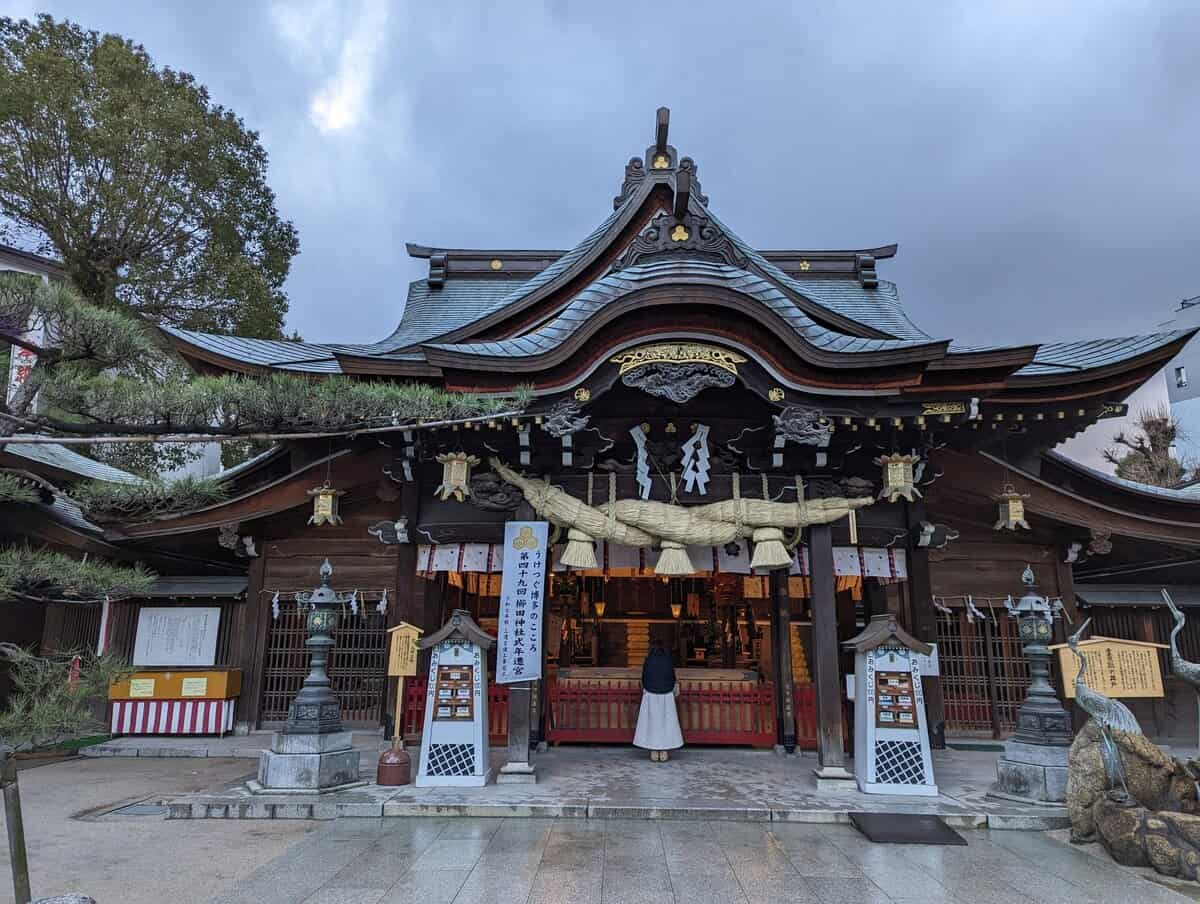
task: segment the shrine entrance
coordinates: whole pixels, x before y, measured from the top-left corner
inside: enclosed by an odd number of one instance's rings
[[[597,543],[598,569],[568,570],[559,561],[563,546],[557,548],[547,596],[544,679],[539,690],[534,733],[551,744],[631,744],[641,700],[641,666],[652,644],[659,643],[673,655],[680,687],[678,707],[685,744],[769,747],[791,740],[800,749],[817,749],[819,742],[813,615],[811,565],[805,545],[796,547],[790,574],[752,574],[745,542],[718,548],[688,547],[698,572],[685,577],[664,577],[653,573],[658,551]],[[463,608],[488,632],[497,631],[501,553],[490,544],[444,544],[419,548],[418,576],[444,609]],[[885,610],[889,584],[897,597],[908,575],[904,551],[862,547],[834,547],[835,638],[853,637],[873,612]],[[492,743],[500,745],[507,739],[508,687],[494,684],[488,694]],[[406,692],[404,731],[411,741],[420,733],[424,679],[418,675]],[[841,712],[842,738],[850,742],[844,675],[851,666],[836,649],[834,680]]]

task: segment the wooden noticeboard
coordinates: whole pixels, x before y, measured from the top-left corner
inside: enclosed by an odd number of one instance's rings
[[[390,641],[387,673],[389,677],[410,677],[415,675],[417,667],[418,638],[422,631],[415,626],[402,621],[400,624],[388,630]]]
[[[1103,637],[1096,637],[1079,643],[1080,653],[1084,655],[1087,663],[1085,678],[1088,687],[1111,698],[1147,698],[1164,697],[1164,692],[1158,650],[1167,648],[1162,644]],[[1067,698],[1075,698],[1075,682],[1078,671],[1078,659],[1064,643],[1050,647],[1057,652]]]

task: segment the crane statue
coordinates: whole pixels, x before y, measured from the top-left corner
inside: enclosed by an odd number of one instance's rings
[[[1198,712],[1200,712],[1200,664],[1185,660],[1181,655],[1178,648],[1178,636],[1185,626],[1186,618],[1182,611],[1175,605],[1172,598],[1166,589],[1162,588],[1161,593],[1175,621],[1175,627],[1171,632],[1169,640],[1170,648],[1170,663],[1173,674],[1193,687],[1197,694]]]
[[[1121,702],[1110,698],[1090,688],[1085,682],[1086,659],[1078,648],[1079,641],[1090,622],[1089,617],[1068,640],[1068,645],[1079,662],[1079,669],[1075,679],[1075,700],[1094,720],[1101,735],[1101,754],[1110,789],[1115,789],[1118,784],[1127,799],[1128,793],[1124,768],[1119,749],[1112,735],[1113,730],[1142,736],[1142,730],[1132,712]]]

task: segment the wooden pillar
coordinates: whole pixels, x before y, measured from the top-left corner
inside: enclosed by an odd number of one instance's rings
[[[434,630],[439,626],[422,623],[424,615],[422,594],[424,581],[416,576],[418,549],[416,527],[418,522],[420,494],[418,481],[414,480],[402,485],[400,501],[400,514],[406,521],[410,542],[397,546],[396,568],[394,580],[395,591],[387,610],[385,624],[388,629],[404,622],[414,625],[427,632]],[[385,678],[384,709],[385,721],[403,719],[403,712],[397,712],[396,690],[394,686],[397,679]]]
[[[242,685],[236,709],[235,734],[245,734],[258,727],[260,718],[265,661],[265,650],[271,615],[269,597],[263,593],[268,548],[262,537],[257,537],[256,545],[261,554],[252,560],[249,566],[247,590],[233,652],[234,665],[242,671]]]
[[[932,597],[928,550],[914,545],[910,539],[907,552],[908,562],[908,587],[912,616],[912,632],[917,639],[932,644],[937,643],[936,614],[932,602]],[[945,722],[944,699],[939,676],[922,676],[922,682],[930,731],[930,744],[933,749],[945,749]],[[912,530],[927,518],[924,503],[905,503],[907,524],[910,529],[910,538],[915,534]]]
[[[865,619],[868,624],[874,615],[886,614],[888,610],[888,601],[886,587],[876,580],[863,576],[863,598]]]
[[[794,695],[791,642],[790,601],[788,590],[789,568],[772,569],[770,576],[771,592],[771,639],[773,646],[774,673],[777,698],[778,728],[778,739],[788,754],[794,753],[796,746],[796,721],[794,707]]]
[[[835,579],[831,525],[812,525],[809,530],[809,555],[811,570],[814,678],[816,686],[818,727],[818,779],[845,780],[851,777],[845,768],[842,695],[839,658]]]

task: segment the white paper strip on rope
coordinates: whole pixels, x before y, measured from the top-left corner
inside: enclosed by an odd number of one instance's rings
[[[462,544],[450,544],[438,545],[434,547],[432,569],[434,571],[460,571],[460,559],[462,551]]]
[[[463,572],[485,572],[489,571],[491,545],[480,543],[468,543],[463,545],[462,566]]]
[[[886,549],[876,548],[864,548],[862,552],[862,560],[865,566],[865,572],[866,576],[874,577],[891,578],[893,574],[890,558]]]
[[[502,573],[504,546],[497,544],[441,544],[418,546],[417,573],[449,571]],[[834,573],[839,576],[862,576],[865,562],[867,577],[907,580],[908,576],[906,550],[896,548],[834,547]],[[659,555],[657,550],[602,543],[597,547],[597,559],[610,571],[619,573],[652,574]],[[699,575],[716,571],[733,574],[751,574],[747,545],[742,541],[736,554],[726,551],[724,547],[688,546],[688,554]],[[799,546],[794,550],[789,575],[811,576],[811,562],[807,547]],[[565,546],[560,544],[552,548],[551,566],[554,573],[568,570],[560,561]]]
[[[505,546],[507,566],[502,573],[497,642],[497,683],[504,684],[540,679],[542,675],[542,629],[546,578],[548,526],[547,522],[508,522],[505,526]]]

